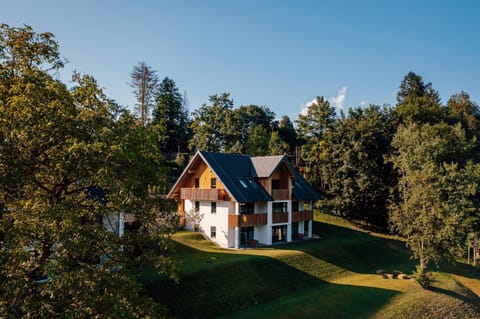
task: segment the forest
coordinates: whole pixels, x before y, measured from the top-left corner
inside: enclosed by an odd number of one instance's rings
[[[295,119],[277,115],[270,107],[261,105],[236,105],[229,93],[214,94],[203,104],[188,113],[186,98],[171,77],[160,78],[155,70],[142,61],[133,67],[130,84],[138,102],[135,110],[130,110],[107,97],[92,76],[73,73],[71,88],[61,81],[56,72],[64,66],[56,40],[51,33],[37,33],[27,26],[18,28],[2,25],[0,31],[0,262],[0,316],[23,317],[34,312],[44,317],[60,313],[66,299],[77,301],[71,313],[106,314],[118,313],[125,317],[156,316],[163,311],[151,302],[141,298],[140,287],[127,271],[149,262],[161,273],[177,281],[179,264],[170,248],[168,237],[176,231],[172,205],[162,197],[197,150],[256,155],[286,155],[323,197],[315,206],[321,211],[344,217],[364,227],[401,236],[419,262],[416,275],[422,286],[429,286],[430,279],[427,269],[443,260],[455,261],[462,257],[476,264],[480,245],[480,114],[478,104],[462,91],[443,101],[433,85],[414,72],[408,72],[399,82],[396,105],[374,105],[354,107],[339,115],[321,94]],[[118,239],[97,227],[95,222],[105,215],[119,210],[135,212],[140,225],[130,234]],[[115,273],[91,265],[90,258],[109,254],[110,269],[120,262],[125,268]],[[36,282],[45,275],[56,279],[51,285],[39,287]],[[95,194],[94,189],[104,189],[108,199],[107,204]],[[75,290],[78,282],[88,283],[85,289]],[[115,308],[122,299],[122,309]],[[52,302],[52,295],[60,296]]]
[[[397,94],[397,105],[371,106],[350,108],[346,114],[338,113],[322,95],[293,121],[286,114],[278,120],[275,113],[267,106],[245,105],[235,107],[229,93],[215,94],[204,104],[189,115],[185,108],[184,100],[173,80],[167,77],[160,83],[154,70],[141,62],[132,73],[132,87],[150,88],[151,92],[136,90],[138,113],[147,113],[151,106],[153,116],[151,120],[143,123],[157,132],[159,149],[166,159],[175,160],[176,173],[180,172],[186,160],[197,150],[256,155],[286,155],[324,197],[316,204],[320,210],[341,216],[367,227],[405,237],[408,245],[419,262],[419,273],[422,278],[426,267],[443,259],[452,260],[463,256],[476,263],[479,246],[479,200],[480,172],[479,159],[480,115],[478,104],[470,99],[469,94],[462,91],[453,95],[444,104],[430,82],[426,83],[420,75],[410,72],[401,80]],[[148,84],[136,82],[137,77],[146,80]],[[173,174],[171,181],[178,176]]]

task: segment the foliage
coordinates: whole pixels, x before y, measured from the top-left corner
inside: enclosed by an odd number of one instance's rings
[[[191,126],[193,136],[189,143],[189,146],[192,151],[201,150],[218,152],[221,151],[226,151],[231,146],[232,136],[231,125],[233,118],[232,112],[233,102],[228,93],[222,93],[224,94],[210,96],[209,100],[213,105],[204,105],[192,113],[193,120]]]
[[[440,100],[438,92],[433,89],[430,82],[425,84],[422,77],[410,71],[404,78],[401,83],[399,89],[397,93],[397,99],[398,105],[404,104],[407,98],[416,98],[427,97],[430,101],[439,104]]]
[[[386,229],[387,215],[387,201],[390,195],[390,188],[396,184],[396,177],[391,164],[383,159],[390,151],[390,144],[396,127],[396,123],[388,109],[372,105],[366,108],[357,108],[349,111],[348,116],[337,121],[337,125],[328,142],[329,151],[327,155],[328,160],[324,164],[328,186],[326,199],[322,201],[322,205],[331,208],[336,214],[352,219],[362,220],[370,224]]]
[[[476,205],[477,189],[480,181],[478,177],[479,166],[470,162],[465,164],[465,156],[468,152],[468,142],[463,131],[459,125],[454,127],[441,123],[432,126],[428,124],[421,125],[413,124],[400,127],[392,142],[396,152],[392,158],[392,162],[400,174],[398,189],[399,199],[392,204],[390,218],[392,229],[405,237],[414,257],[420,260],[420,268],[425,269],[431,261],[437,264],[441,259],[454,260],[463,252],[459,249],[465,240],[467,230],[464,222],[467,217],[477,210]]]
[[[170,234],[175,230],[176,218],[171,214],[172,206],[157,195],[165,187],[162,160],[152,146],[152,133],[105,96],[92,77],[73,74],[73,88],[69,89],[53,76],[63,64],[59,57],[58,46],[52,34],[34,32],[30,27],[14,28],[3,24],[0,28],[0,166],[0,262],[0,316],[10,318],[76,317],[81,318],[129,318],[160,317],[166,312],[142,294],[141,288],[130,275],[130,271],[145,262],[152,263],[157,271],[171,278],[177,278],[178,268],[170,247]],[[105,228],[102,221],[121,212],[134,213],[136,220],[135,235],[128,232],[123,238]],[[39,280],[46,278],[50,281],[41,285]]]
[[[275,131],[271,134],[268,146],[268,151],[269,155],[287,155],[290,147],[288,143],[281,139],[280,135],[278,131]]]
[[[247,147],[246,151],[248,155],[255,156],[264,156],[268,154],[269,144],[270,137],[267,130],[261,125],[258,125],[253,127],[247,141]]]
[[[302,147],[302,159],[305,163],[305,168],[304,172],[307,178],[313,185],[325,187],[325,175],[322,171],[322,165],[325,161],[329,151],[327,145],[326,140],[334,128],[335,120],[335,111],[328,101],[319,95],[316,101],[308,107],[305,114],[300,114],[296,121],[298,136],[305,141]]]
[[[413,273],[413,278],[420,284],[422,288],[429,288],[432,283],[434,278],[433,277],[432,273],[428,271],[424,268],[417,264],[416,269]]]
[[[401,122],[406,123],[412,122],[429,123],[438,123],[445,117],[444,110],[441,105],[438,92],[433,89],[431,83],[424,84],[422,77],[410,71],[405,77],[401,83],[399,92],[397,94],[397,99],[398,103],[395,110]]]
[[[470,97],[467,93],[462,91],[461,93],[452,95],[447,103],[447,111],[449,119],[454,123],[461,123],[468,136],[471,137],[475,136],[478,140],[479,135],[478,131],[480,127],[480,111],[477,103],[471,101]]]
[[[165,136],[164,139],[160,138],[161,144],[161,151],[168,153],[176,153],[186,151],[190,133],[189,128],[190,123],[183,99],[174,81],[166,76],[158,87],[158,91],[156,97],[156,102],[152,114],[152,125],[157,126],[162,130]]]

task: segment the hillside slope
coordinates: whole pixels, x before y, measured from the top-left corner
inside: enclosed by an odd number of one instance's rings
[[[434,287],[430,290],[422,290],[413,280],[399,279],[386,279],[375,273],[381,269],[390,273],[396,270],[410,274],[414,265],[403,243],[391,238],[385,238],[364,232],[339,219],[320,214],[315,214],[314,232],[321,238],[267,248],[251,249],[238,251],[222,249],[207,241],[201,235],[188,232],[180,232],[175,237],[183,264],[180,284],[176,285],[147,271],[143,275],[142,280],[150,295],[170,309],[170,315],[180,318],[210,318],[214,317],[251,318],[407,318],[415,317],[432,318],[480,318],[480,298],[471,291],[480,286],[476,271],[467,266],[449,267],[449,273],[437,273]]]

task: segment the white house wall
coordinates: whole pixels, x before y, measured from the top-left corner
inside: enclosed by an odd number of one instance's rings
[[[211,209],[211,202],[207,201],[199,201],[200,210],[200,214],[203,214],[203,218],[200,224],[200,230],[213,241],[224,247],[229,247],[228,215],[230,202],[226,201],[218,201],[216,205],[216,213],[212,214]],[[194,210],[195,205],[195,201],[185,200],[185,211],[188,213]],[[194,230],[193,224],[190,222],[188,216],[185,228],[188,230]],[[216,238],[211,238],[211,226],[216,226]]]

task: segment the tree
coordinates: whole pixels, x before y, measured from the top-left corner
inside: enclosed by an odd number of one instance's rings
[[[268,132],[262,125],[258,125],[253,128],[251,133],[249,136],[247,143],[247,153],[251,156],[264,156],[268,154],[270,137]]]
[[[297,133],[293,124],[289,117],[285,114],[280,120],[278,126],[278,133],[281,140],[286,143],[289,147],[287,153],[291,155],[295,154],[297,143]]]
[[[270,138],[268,148],[268,154],[271,155],[287,155],[287,154],[289,150],[289,145],[284,141],[280,138],[279,132],[274,131],[270,136]]]
[[[425,84],[422,77],[410,71],[404,78],[401,83],[399,90],[397,94],[397,101],[399,105],[405,103],[405,101],[408,97],[413,98],[411,97],[417,98],[426,97],[433,102],[438,103],[440,102],[439,93],[432,88],[432,84],[430,82]]]
[[[78,317],[83,318],[128,318],[159,317],[166,313],[141,293],[141,287],[129,273],[140,263],[149,262],[160,272],[172,278],[177,278],[177,264],[171,253],[169,236],[176,228],[176,218],[171,212],[174,208],[157,194],[164,184],[162,161],[152,146],[152,134],[144,127],[136,124],[135,119],[105,96],[92,77],[73,74],[74,87],[70,90],[61,82],[52,76],[63,64],[59,58],[58,45],[51,33],[35,33],[30,27],[14,28],[3,24],[0,29],[0,161],[0,264],[0,316],[10,318]],[[122,212],[134,213],[138,226],[136,235],[128,233],[123,237],[106,229],[101,222]],[[131,254],[134,246],[137,253]]]
[[[379,226],[383,229],[387,229],[387,204],[390,193],[390,188],[396,185],[396,175],[390,162],[385,162],[385,158],[390,152],[390,144],[396,129],[396,123],[389,109],[372,105],[365,108],[350,109],[346,118],[337,120],[336,128],[327,141],[329,151],[326,157],[325,167],[327,183],[329,187],[321,204],[339,215],[351,219],[362,220],[371,225]]]
[[[156,125],[165,130],[165,140],[160,142],[162,143],[161,150],[168,153],[175,153],[187,150],[189,135],[189,124],[188,114],[185,108],[181,94],[180,94],[174,81],[166,76],[160,84],[158,88],[158,93],[156,97],[156,103],[152,113],[152,124]]]
[[[444,111],[440,103],[440,98],[438,92],[433,89],[431,83],[424,84],[422,77],[410,71],[404,78],[401,83],[399,91],[397,94],[397,104],[396,111],[400,119],[403,123],[414,122],[435,124],[444,119]]]
[[[305,114],[300,114],[296,122],[298,135],[304,142],[302,149],[302,160],[306,162],[304,171],[308,180],[313,184],[320,187],[325,188],[325,180],[322,166],[328,153],[326,140],[328,134],[332,133],[335,123],[335,111],[328,101],[319,95],[315,103],[309,106]]]
[[[476,135],[479,127],[480,127],[480,111],[477,103],[471,100],[469,94],[462,91],[461,93],[452,95],[449,99],[447,103],[447,110],[449,118],[455,123],[460,122],[470,137]]]
[[[153,106],[157,88],[158,82],[158,77],[156,71],[154,70],[144,62],[139,62],[133,69],[132,73],[130,74],[131,78],[130,86],[135,90],[133,92],[137,100],[136,108],[142,124],[145,126],[149,119],[150,110]]]
[[[398,189],[399,199],[391,206],[390,221],[393,230],[406,238],[407,243],[413,254],[420,262],[416,272],[420,283],[424,286],[428,286],[429,280],[425,273],[428,265],[432,262],[437,264],[442,258],[453,260],[458,254],[460,245],[464,243],[466,230],[464,226],[464,220],[469,211],[475,207],[472,198],[477,197],[476,190],[478,186],[478,181],[467,176],[478,176],[478,172],[473,174],[479,168],[470,163],[466,165],[465,156],[468,152],[468,142],[463,131],[459,125],[453,127],[443,123],[434,125],[425,124],[421,125],[413,124],[399,127],[392,144],[396,151],[392,159],[393,164],[400,174]]]
[[[232,138],[236,141],[237,147],[232,151],[238,153],[246,153],[249,146],[250,135],[253,133],[253,129],[257,126],[262,127],[265,131],[270,132],[273,128],[275,113],[265,106],[250,105],[246,106],[241,106],[233,111],[233,119],[231,126]]]
[[[219,152],[221,151],[226,152],[235,142],[233,129],[231,124],[233,120],[233,101],[230,97],[229,93],[209,96],[209,101],[213,104],[209,105],[204,105],[192,113],[193,120],[191,126],[193,136],[188,145],[192,151],[198,150],[202,150]]]

